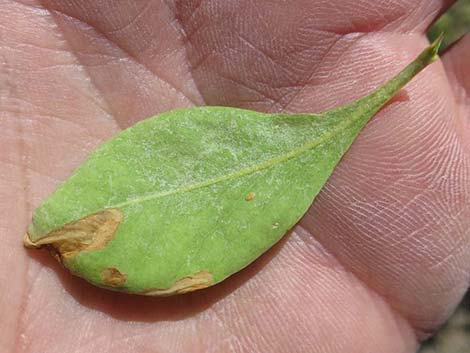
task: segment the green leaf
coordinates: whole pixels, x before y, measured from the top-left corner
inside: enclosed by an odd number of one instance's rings
[[[28,247],[47,247],[67,269],[96,285],[115,290],[148,295],[167,295],[187,292],[215,284],[248,265],[280,239],[305,213],[341,158],[368,120],[415,75],[436,58],[439,41],[436,41],[399,74],[375,92],[344,107],[319,114],[266,114],[246,110],[222,107],[203,107],[172,111],[145,120],[122,132],[96,149],[84,163],[51,195],[36,209],[24,241]]]

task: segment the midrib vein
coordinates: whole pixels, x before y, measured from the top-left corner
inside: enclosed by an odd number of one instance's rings
[[[318,139],[308,142],[301,146],[289,152],[267,160],[259,164],[253,165],[233,172],[225,175],[190,185],[185,186],[164,192],[150,194],[113,205],[108,205],[107,208],[122,208],[130,205],[164,197],[188,192],[223,182],[229,180],[234,179],[258,172],[297,157],[306,152],[328,141],[338,134],[344,131],[359,119],[345,118],[345,122],[337,125],[338,126]]]

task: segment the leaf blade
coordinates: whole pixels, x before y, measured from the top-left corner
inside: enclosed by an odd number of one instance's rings
[[[99,286],[133,293],[172,294],[171,287],[181,291],[201,288],[221,281],[253,261],[282,237],[306,211],[345,152],[370,118],[404,85],[435,58],[439,43],[435,42],[399,74],[373,93],[347,106],[318,115],[265,114],[233,108],[208,107],[174,111],[141,122],[121,133],[97,149],[84,164],[35,211],[28,235],[31,244],[44,244],[49,234],[59,228],[73,229],[74,239],[83,234],[83,241],[89,241],[91,228],[77,229],[77,221],[108,209],[116,209],[124,215],[112,239],[105,246],[89,251],[72,251],[75,256],[59,256],[64,265],[74,273]],[[60,245],[69,250],[77,245],[73,243]],[[51,244],[57,251],[57,244]]]

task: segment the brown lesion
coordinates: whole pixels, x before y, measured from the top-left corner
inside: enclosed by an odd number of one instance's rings
[[[36,241],[32,241],[27,232],[24,237],[24,246],[30,248],[40,248],[44,246],[48,248],[59,261],[73,257],[82,251],[87,251],[100,249],[105,247],[114,236],[125,215],[118,209],[114,209],[110,208],[87,216],[76,221],[71,222],[59,228],[48,233]]]
[[[111,267],[107,268],[105,268],[101,273],[101,278],[104,284],[110,286],[114,287],[118,287],[124,285],[127,280],[127,275],[120,272],[117,268]]]
[[[152,289],[144,292],[140,294],[151,296],[167,296],[186,293],[201,289],[206,288],[214,284],[213,274],[206,270],[204,270],[194,274],[184,277],[174,282],[172,286],[166,289]]]
[[[245,196],[245,200],[248,201],[250,201],[254,199],[256,195],[254,192],[250,192]]]

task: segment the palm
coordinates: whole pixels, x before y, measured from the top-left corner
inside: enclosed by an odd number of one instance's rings
[[[425,28],[445,5],[445,1],[291,1],[166,1],[101,2],[28,1],[23,3],[6,0],[0,3],[0,103],[0,139],[1,251],[0,281],[3,289],[0,297],[1,325],[0,344],[6,352],[376,352],[412,352],[420,340],[444,321],[465,290],[469,279],[470,177],[469,82],[464,82],[463,62],[470,54],[469,37],[453,48],[443,59],[420,75],[365,129],[303,220],[283,241],[254,264],[218,286],[197,293],[166,299],[138,297],[106,292],[70,276],[45,254],[28,254],[19,244],[34,207],[100,142],[141,119],[173,108],[203,104],[239,106],[264,111],[321,111],[360,97],[385,81],[425,46]]]

